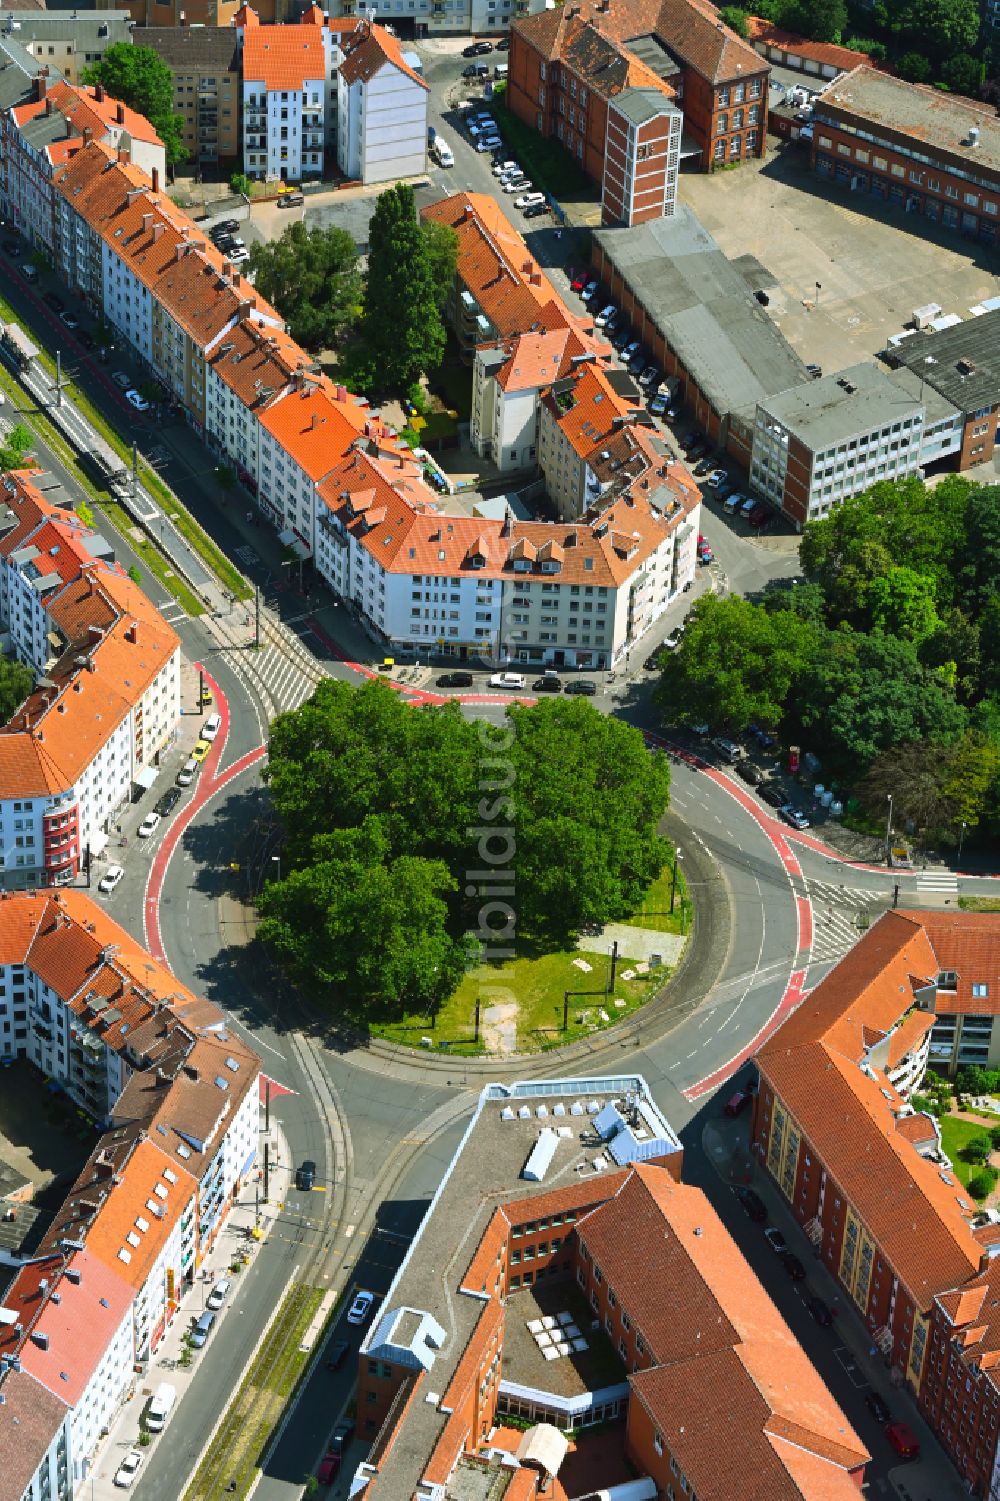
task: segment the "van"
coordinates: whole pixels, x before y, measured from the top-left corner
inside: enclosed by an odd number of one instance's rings
[[[222,723],[221,716],[217,713],[213,713],[205,721],[202,727],[201,734],[202,738],[209,741],[214,741],[218,734]]]
[[[433,157],[442,168],[454,168],[454,157],[451,148],[443,137],[437,134],[431,145],[430,150]]]
[[[155,1433],[162,1431],[165,1426],[176,1399],[176,1390],[174,1386],[166,1381],[158,1385],[150,1402],[146,1417],[146,1427],[150,1432]]]
[[[494,68],[494,76],[496,80],[506,79],[508,76],[509,68],[507,63],[497,63]]]
[[[205,1311],[198,1319],[191,1331],[190,1338],[191,1345],[198,1350],[206,1344],[216,1321],[217,1314],[213,1311]]]
[[[207,1308],[214,1311],[221,1309],[229,1294],[232,1284],[230,1279],[225,1277],[219,1279],[214,1286],[206,1301]]]

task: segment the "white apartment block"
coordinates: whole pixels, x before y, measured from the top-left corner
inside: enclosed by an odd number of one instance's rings
[[[402,36],[445,36],[464,33],[476,35],[495,34],[508,30],[512,21],[521,17],[538,13],[545,9],[545,0],[382,0],[377,9],[379,21],[394,28]],[[361,0],[335,0],[330,9],[330,16],[348,17],[364,15],[365,7]]]
[[[314,5],[297,25],[261,25],[255,12],[244,4],[235,19],[243,80],[243,161],[245,173],[254,180],[297,182],[304,178],[322,176],[329,131],[327,117],[337,70],[335,37],[318,7]]]
[[[337,150],[340,169],[348,179],[362,181],[365,185],[397,181],[420,174],[426,169],[427,119],[429,88],[413,64],[420,64],[415,54],[403,55],[398,42],[384,27],[366,25],[351,39],[349,49],[339,69]]]

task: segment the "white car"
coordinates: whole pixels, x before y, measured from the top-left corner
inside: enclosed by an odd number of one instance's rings
[[[533,183],[522,177],[505,180],[500,184],[503,192],[508,193],[516,193],[527,194],[533,190]]]
[[[218,713],[214,713],[207,718],[202,727],[201,732],[201,738],[210,742],[214,741],[218,735],[221,725],[221,717]]]
[[[498,133],[495,120],[489,116],[476,119],[469,126],[469,133],[474,139],[478,136],[486,134],[490,135]]]
[[[114,1486],[121,1488],[130,1488],[134,1480],[142,1461],[142,1456],[139,1450],[133,1449],[127,1453],[114,1476]]]
[[[187,787],[194,781],[197,776],[199,767],[197,762],[192,758],[188,758],[177,775],[176,780],[178,786]]]
[[[365,1322],[374,1302],[374,1294],[369,1291],[360,1291],[355,1297],[347,1314],[347,1322],[353,1325],[359,1325]]]
[[[586,303],[592,301],[598,290],[599,286],[597,279],[593,279],[581,290],[581,300]]]
[[[595,319],[595,325],[598,327],[604,327],[614,315],[617,311],[614,304],[607,304],[597,315]]]
[[[495,163],[492,169],[493,175],[499,178],[520,171],[518,164],[513,159]]]
[[[526,192],[514,200],[515,206],[519,209],[523,209],[537,205],[544,205],[546,200],[544,194],[540,192]]]
[[[525,688],[525,679],[523,675],[511,672],[502,672],[489,677],[488,687],[512,691],[519,691]]]
[[[475,150],[479,153],[486,153],[501,148],[503,144],[500,136],[490,136],[480,137],[476,142]]]
[[[113,863],[107,870],[98,885],[98,890],[103,893],[110,894],[115,890],[125,874],[123,867]]]
[[[718,468],[713,470],[706,476],[705,481],[706,485],[715,489],[729,478],[726,470],[722,468]]]
[[[241,264],[250,259],[250,251],[245,248],[232,251],[227,257],[230,262],[235,265]]]
[[[155,812],[151,812],[144,818],[137,831],[138,838],[150,838],[157,828],[161,820],[161,816]]]
[[[137,411],[148,411],[150,404],[137,389],[130,389],[125,391],[125,398]]]

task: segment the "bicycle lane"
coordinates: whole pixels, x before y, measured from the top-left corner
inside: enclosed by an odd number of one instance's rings
[[[263,744],[246,753],[220,774],[216,774],[228,737],[231,719],[228,700],[216,680],[209,671],[196,664],[204,674],[204,680],[211,690],[222,722],[215,742],[205,761],[193,796],[177,819],[170,826],[151,863],[146,885],[143,912],[144,938],[147,949],[159,962],[168,963],[163,945],[159,919],[159,907],[168,868],[181,839],[194,818],[219,794],[228,788],[233,781],[266,757],[268,747]]]

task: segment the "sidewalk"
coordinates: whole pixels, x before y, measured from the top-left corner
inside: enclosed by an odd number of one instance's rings
[[[244,1273],[230,1271],[234,1257],[247,1251],[253,1257],[258,1243],[247,1233],[254,1228],[256,1216],[255,1192],[258,1186],[254,1170],[238,1201],[233,1205],[210,1253],[206,1256],[196,1278],[150,1360],[145,1374],[135,1374],[133,1390],[111,1427],[89,1475],[88,1501],[113,1501],[119,1494],[113,1478],[126,1453],[136,1446],[151,1396],[161,1382],[168,1381],[176,1388],[177,1398],[165,1428],[146,1449],[139,1448],[145,1465],[159,1443],[170,1442],[171,1429],[184,1422],[184,1400],[195,1381],[203,1400],[213,1400],[210,1389],[213,1346],[226,1319],[248,1311],[240,1306],[245,1301]],[[214,1281],[228,1275],[234,1285],[220,1312],[210,1340],[201,1351],[195,1351],[189,1367],[178,1365],[184,1335],[203,1310]],[[292,1161],[290,1148],[273,1113],[269,1137],[272,1164]],[[260,1203],[261,1240],[267,1237],[278,1214],[277,1201]],[[260,1131],[257,1154],[263,1157],[264,1130]],[[197,1378],[205,1366],[209,1377]],[[224,1405],[219,1407],[219,1419],[224,1415]]]
[[[749,1118],[746,1114],[734,1120],[721,1115],[708,1119],[701,1134],[704,1157],[725,1185],[750,1184],[768,1208],[768,1223],[779,1227],[790,1249],[808,1266],[807,1282],[794,1284],[801,1296],[817,1293],[834,1313],[834,1327],[828,1331],[816,1326],[816,1345],[828,1341],[832,1348],[821,1353],[838,1361],[853,1387],[862,1392],[871,1388],[884,1398],[896,1419],[905,1422],[918,1437],[922,1451],[918,1460],[902,1463],[890,1459],[886,1440],[873,1444],[873,1464],[869,1466],[867,1490],[885,1492],[884,1474],[902,1501],[966,1501],[968,1495],[953,1465],[934,1435],[909,1388],[893,1385],[884,1359],[873,1346],[868,1329],[846,1293],[806,1237],[787,1204],[769,1177],[754,1163],[749,1148]],[[761,1227],[746,1219],[746,1238],[763,1233]],[[856,1421],[849,1410],[848,1420]]]

